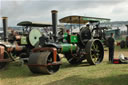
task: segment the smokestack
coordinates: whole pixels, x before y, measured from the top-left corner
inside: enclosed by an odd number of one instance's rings
[[[55,10],[53,10],[51,11],[52,15],[52,19],[53,31],[54,41],[56,41],[56,37],[57,33],[56,35],[57,31],[56,33],[57,25],[57,12],[59,11]]]
[[[3,27],[4,37],[4,41],[7,41],[8,37],[7,29],[8,29],[7,21],[8,17],[2,17],[3,21]]]

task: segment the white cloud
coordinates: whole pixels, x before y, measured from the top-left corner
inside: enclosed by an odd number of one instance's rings
[[[128,1],[126,0],[68,0],[64,1],[60,0],[6,0],[2,0],[1,4],[1,8],[0,10],[1,14],[0,14],[1,16],[5,16],[9,17],[9,25],[15,25],[19,22],[23,20],[40,21],[51,22],[51,10],[53,9],[57,9],[58,11],[58,18],[61,18],[70,15],[80,15],[85,16],[100,17],[109,18],[113,20],[128,20],[128,15],[127,17],[128,9],[128,4],[127,6]]]

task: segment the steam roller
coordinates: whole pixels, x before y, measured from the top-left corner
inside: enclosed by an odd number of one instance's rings
[[[9,62],[14,61],[18,59],[22,60],[26,62],[28,61],[31,50],[36,47],[39,47],[39,39],[42,35],[42,34],[39,29],[36,28],[40,27],[44,27],[51,26],[50,24],[45,24],[33,23],[29,21],[25,21],[18,23],[18,26],[25,26],[21,28],[23,28],[23,32],[18,32],[13,29],[8,29],[7,20],[9,18],[5,17],[2,17],[3,25],[3,36],[1,36],[0,47],[0,69],[4,68]],[[18,57],[20,58],[17,58]]]
[[[35,73],[46,74],[51,74],[57,72],[59,69],[61,64],[60,56],[57,54],[63,54],[69,63],[73,65],[76,64],[81,64],[85,59],[91,65],[95,65],[101,63],[103,59],[104,55],[104,49],[102,44],[100,40],[98,39],[93,39],[92,37],[91,30],[88,28],[84,28],[78,33],[70,33],[72,34],[64,33],[64,34],[62,33],[64,37],[62,37],[58,36],[56,31],[57,27],[57,12],[58,11],[54,10],[52,12],[52,18],[53,30],[53,34],[49,36],[42,35],[39,39],[39,47],[35,47],[34,50],[33,48],[30,54],[28,64],[28,68],[29,68],[31,72]],[[35,45],[34,43],[33,41],[33,45]],[[35,39],[34,36],[33,39]],[[66,20],[65,18],[64,20]],[[52,40],[51,38],[52,36]]]

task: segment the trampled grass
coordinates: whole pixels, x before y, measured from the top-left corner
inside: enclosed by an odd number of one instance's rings
[[[94,66],[90,66],[86,63],[83,63],[79,65],[75,66],[70,65],[63,57],[62,61],[63,63],[60,69],[57,73],[50,75],[46,75],[34,74],[30,72],[26,65],[22,66],[18,66],[20,65],[16,62],[13,62],[11,63],[5,68],[0,71],[0,85],[128,85],[128,64],[112,64],[108,63],[108,51],[106,51],[104,60],[101,64]],[[128,49],[121,50],[118,48],[115,52],[115,56],[117,57],[119,53],[123,53],[124,55],[128,55]]]

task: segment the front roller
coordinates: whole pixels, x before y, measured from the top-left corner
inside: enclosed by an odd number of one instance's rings
[[[93,40],[89,40],[86,45],[85,49],[87,53],[86,58],[89,64],[91,65],[100,64],[98,63],[102,62],[104,55],[104,49],[102,44],[99,40],[95,39]]]
[[[54,60],[53,53],[49,51],[45,51],[41,52],[37,52],[31,53],[31,54],[29,58],[28,64],[28,68],[29,68],[31,72],[35,73],[50,74],[57,72],[59,70],[60,66],[59,61],[60,63],[60,59],[58,55],[56,57],[56,62],[54,62]]]

